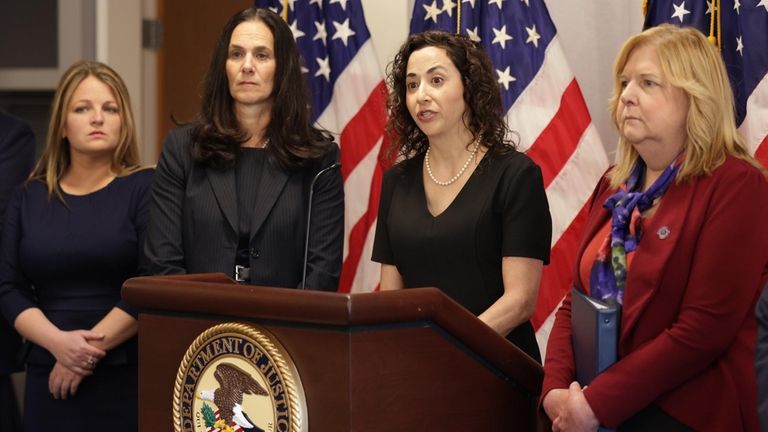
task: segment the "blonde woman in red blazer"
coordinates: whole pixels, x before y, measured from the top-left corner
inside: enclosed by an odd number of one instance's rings
[[[648,198],[648,208],[634,210],[630,232],[638,242],[635,250],[626,254],[626,268],[617,362],[596,377],[587,387],[581,388],[575,380],[571,330],[570,293],[558,311],[546,354],[542,405],[557,431],[596,430],[599,425],[620,430],[687,430],[720,431],[758,430],[754,358],[756,337],[755,304],[765,279],[768,262],[768,186],[764,169],[751,156],[735,128],[732,92],[719,52],[696,30],[661,25],[628,39],[614,65],[614,90],[611,107],[620,137],[618,162],[600,182],[594,192],[576,266],[575,287],[590,294],[593,276],[606,237],[613,241],[612,211],[603,206],[612,195],[621,197],[638,172],[637,193],[647,193],[667,176],[671,176],[664,193]],[[615,259],[613,248],[607,252]]]

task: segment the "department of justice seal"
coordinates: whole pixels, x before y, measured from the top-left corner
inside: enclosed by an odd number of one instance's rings
[[[214,326],[200,334],[189,347],[179,367],[174,389],[173,407],[175,432],[307,432],[306,400],[298,373],[288,354],[273,336],[250,325],[237,323],[225,323]]]

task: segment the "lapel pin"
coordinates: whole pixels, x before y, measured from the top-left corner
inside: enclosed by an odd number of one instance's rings
[[[658,238],[662,240],[666,239],[669,235],[670,235],[671,231],[668,226],[662,226],[662,227],[658,229],[657,234]]]

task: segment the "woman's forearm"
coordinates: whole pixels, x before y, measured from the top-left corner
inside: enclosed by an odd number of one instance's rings
[[[530,318],[534,311],[543,264],[541,260],[518,257],[504,257],[502,263],[502,269],[504,288],[504,294],[477,318],[482,321],[501,335],[505,335]]]
[[[108,351],[119,345],[136,334],[138,329],[138,323],[133,317],[121,309],[117,308],[113,308],[103,319],[92,328],[93,331],[100,333],[104,335],[103,339],[89,342],[94,346],[103,350]]]

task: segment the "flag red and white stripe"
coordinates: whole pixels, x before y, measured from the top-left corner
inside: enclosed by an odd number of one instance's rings
[[[745,139],[747,145],[754,155],[764,166],[768,167],[768,73],[766,73],[748,98],[746,104],[746,115],[743,121],[739,127],[739,131]]]
[[[605,150],[592,121],[577,82],[569,67],[557,36],[551,42],[546,52],[544,61],[536,76],[507,113],[508,124],[515,126],[521,138],[519,149],[525,151],[541,167],[549,203],[553,226],[550,264],[544,268],[536,310],[532,319],[541,351],[545,353],[547,340],[554,318],[554,313],[571,284],[577,248],[586,214],[585,206],[595,186],[609,164]]]
[[[318,124],[329,130],[341,131],[339,141],[342,151],[342,172],[345,183],[345,228],[344,261],[339,288],[339,292],[368,292],[376,289],[379,282],[380,265],[370,260],[377,214],[381,181],[384,168],[380,155],[386,148],[387,142],[384,130],[386,119],[386,86],[380,72],[372,42],[370,38],[358,51],[336,81],[331,102],[317,120]]]

